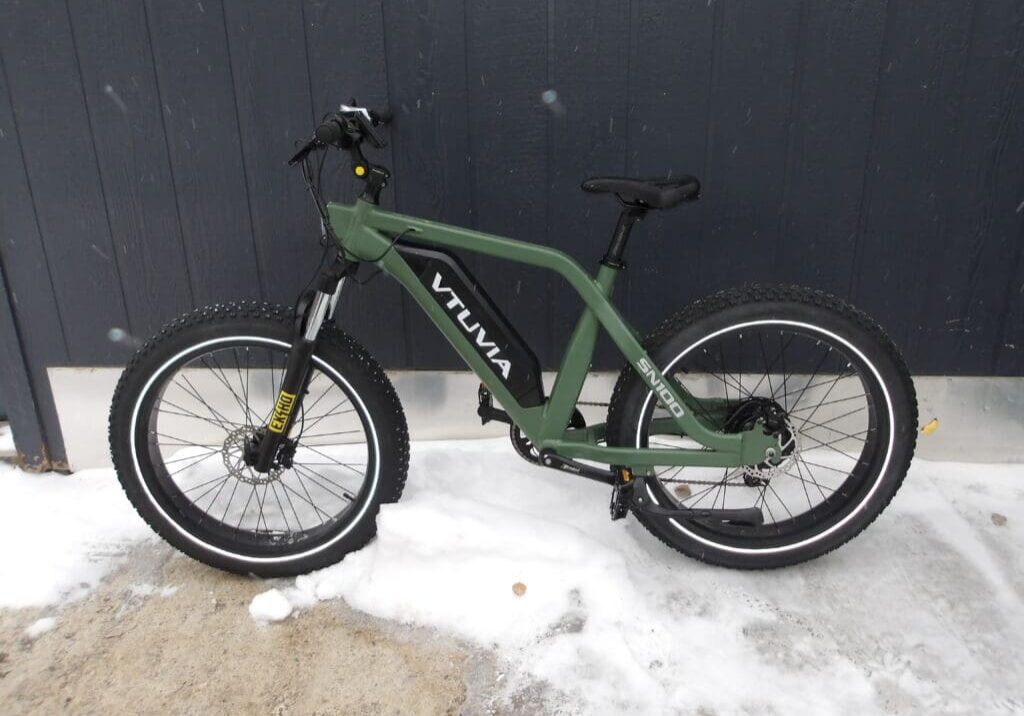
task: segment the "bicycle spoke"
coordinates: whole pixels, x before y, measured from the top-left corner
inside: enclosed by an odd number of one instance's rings
[[[272,492],[273,490],[274,497],[280,511],[281,516],[285,523],[285,529],[290,533],[292,530],[282,503],[279,496],[274,482],[270,482],[269,485]]]
[[[283,484],[282,487],[282,492],[284,492],[285,498],[292,510],[300,531],[304,530],[300,518],[296,509],[295,508],[287,491],[283,489]],[[274,489],[275,497],[277,494],[276,483],[271,483]],[[282,514],[284,514],[284,509],[282,505]],[[280,498],[278,497],[279,505],[280,503]]]
[[[850,434],[831,427],[827,427],[826,425],[805,421],[805,424],[810,424],[812,429],[817,428],[837,433],[843,437],[860,441],[860,442],[864,442],[868,439],[860,436],[874,431],[874,428],[864,430],[857,434]]]
[[[838,383],[842,379],[849,376],[840,375],[830,384],[828,389],[822,399],[811,414],[805,418],[803,423],[796,429],[799,431],[807,421],[815,415],[820,408],[822,403],[827,399]],[[799,399],[803,397],[802,394],[794,404],[794,408],[799,403]]]
[[[296,471],[295,475],[306,496],[304,497],[288,487],[286,483],[282,481],[281,485],[286,489],[291,491],[306,502],[311,505],[314,509],[325,517],[330,519],[330,515],[323,511],[313,500],[301,476]]]
[[[842,504],[839,490],[876,438],[870,395],[848,379],[864,380],[859,370],[838,345],[807,330],[775,326],[761,328],[747,324],[721,333],[674,361],[673,377],[694,395],[700,397],[694,411],[721,420],[734,417],[739,421],[728,430],[737,432],[781,414],[785,429],[782,456],[758,465],[726,469],[676,466],[657,467],[653,473],[663,486],[682,505],[695,509],[740,509],[753,506],[763,511],[764,525],[752,525],[698,521],[699,528],[711,532],[727,532],[739,540],[771,539],[808,529]],[[647,436],[647,446],[659,449],[681,449],[672,438]],[[843,463],[826,458],[831,452],[844,457]],[[845,471],[831,465],[851,464]],[[660,411],[644,419],[651,420],[662,415]],[[825,457],[814,458],[819,450]]]
[[[852,396],[821,403],[817,406],[808,406],[801,408],[788,410],[787,412],[791,415],[796,412],[800,412],[808,410],[813,410],[819,407],[823,407],[849,401],[851,400],[864,399],[864,395],[859,395],[857,396]]]
[[[352,468],[349,464],[338,461],[334,459],[330,456],[316,449],[313,446],[306,445],[302,446],[332,462],[326,463],[328,464],[337,465],[351,469],[362,476],[362,474]],[[306,465],[311,464],[304,461],[295,461],[296,464]]]
[[[193,486],[183,491],[184,495],[194,490],[210,485],[230,476],[227,472],[212,479],[202,483],[198,485]]]
[[[245,420],[248,422],[248,408],[247,406],[233,388],[213,354],[209,354],[209,359],[213,362],[216,367],[210,365],[207,361],[207,356],[201,357],[200,362],[210,371],[214,378],[226,387],[238,406],[242,411]]]
[[[188,455],[163,461],[165,467],[168,465],[175,463],[194,459],[198,455],[193,453]],[[208,448],[200,452],[199,455],[204,453],[208,455],[219,453],[218,448]]]
[[[236,529],[240,529],[245,516],[248,511],[249,504],[251,503],[253,495],[255,495],[255,484],[252,484],[252,489],[246,502],[240,514],[238,524],[236,525]]]
[[[169,473],[170,477],[189,469],[218,453],[215,451],[199,457],[192,462],[179,468],[173,472]]]
[[[792,408],[795,409],[810,385],[817,376],[821,368],[832,352],[832,347],[829,346],[828,351],[822,356],[810,378],[808,380],[797,398],[792,404]]]
[[[330,411],[317,417],[317,418],[307,425],[304,425],[304,429],[311,429],[328,417],[330,417],[354,412],[354,408],[342,411],[334,412],[336,408],[340,407],[346,403],[349,402],[347,396],[339,403],[331,408]]]
[[[181,520],[188,520],[228,544],[240,542],[277,550],[283,545],[321,539],[352,508],[365,487],[369,462],[376,458],[355,402],[342,384],[315,366],[305,387],[307,397],[297,411],[293,429],[266,471],[258,472],[252,464],[253,446],[269,423],[285,375],[287,350],[262,344],[233,343],[183,360],[176,372],[169,372],[148,417],[150,459],[161,468],[157,473]]]
[[[326,492],[339,499],[351,501],[356,498],[341,486],[329,480],[320,473],[316,473],[308,468],[304,468],[296,467],[296,469],[304,473],[305,479],[309,480],[312,484],[316,485]],[[320,478],[330,483],[342,492],[340,495],[324,485],[316,478]],[[317,477],[312,476],[315,474]]]
[[[236,424],[229,420],[218,411],[208,404],[202,397],[199,392],[183,373],[179,373],[180,378],[190,387],[186,388],[179,383],[176,383],[183,391],[206,408],[215,419],[220,422],[226,432],[230,432],[228,425],[236,426]]]

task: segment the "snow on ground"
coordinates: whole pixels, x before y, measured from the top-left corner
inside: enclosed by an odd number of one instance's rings
[[[56,627],[58,621],[56,617],[51,616],[38,619],[25,629],[25,635],[28,639],[33,640],[46,633],[52,630]]]
[[[11,455],[15,454],[16,450],[10,426],[5,423],[0,423],[0,456]]]
[[[0,607],[42,606],[85,594],[117,563],[132,541],[151,538],[151,531],[136,514],[124,495],[112,470],[88,470],[71,475],[27,473],[0,462]]]
[[[1021,635],[1023,631],[1024,468],[1017,466],[918,463],[890,510],[855,541],[824,559],[781,571],[744,573],[705,566],[665,548],[633,520],[612,523],[607,516],[608,491],[604,486],[528,465],[513,455],[503,440],[415,445],[409,481],[402,502],[382,508],[377,541],[338,565],[295,580],[295,586],[260,596],[283,616],[309,599],[339,599],[376,616],[443,629],[484,647],[493,647],[510,660],[509,693],[528,680],[544,680],[563,694],[562,711],[592,713],[738,713],[870,713],[888,711],[973,712],[1024,707]],[[266,621],[274,616],[254,601],[253,612]],[[512,590],[517,581],[527,588],[521,597]]]
[[[293,580],[280,580],[249,604],[251,616],[262,623],[282,620],[319,600],[340,599],[375,616],[436,628],[498,652],[510,667],[501,682],[508,695],[539,679],[553,688],[551,710],[566,713],[839,713],[1008,713],[1024,709],[1024,500],[1024,466],[917,463],[890,509],[862,535],[832,555],[798,567],[768,572],[736,572],[702,565],[664,547],[632,519],[613,523],[607,517],[608,490],[604,486],[523,463],[502,440],[415,444],[405,497],[381,510],[378,539],[337,566]],[[28,474],[0,465],[0,607],[39,606],[82,595],[115,565],[132,542],[153,537],[131,508],[110,470],[85,471],[72,476]]]

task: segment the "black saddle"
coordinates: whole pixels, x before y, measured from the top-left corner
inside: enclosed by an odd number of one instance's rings
[[[584,180],[581,187],[584,191],[592,193],[614,193],[623,203],[650,209],[667,209],[686,201],[693,201],[699,198],[701,185],[697,178],[689,175],[682,175],[677,178],[632,179],[620,177],[595,177]]]

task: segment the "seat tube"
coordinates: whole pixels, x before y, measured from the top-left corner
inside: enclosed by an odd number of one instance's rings
[[[546,407],[544,417],[545,432],[560,437],[568,425],[592,363],[594,349],[599,331],[599,322],[597,316],[589,306],[585,306],[569,340]],[[602,263],[596,278],[596,282],[606,298],[610,298],[619,269]]]

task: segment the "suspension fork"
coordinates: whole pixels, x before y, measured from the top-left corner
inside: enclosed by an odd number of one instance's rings
[[[320,272],[310,300],[306,295],[301,299],[297,308],[292,343],[280,389],[269,421],[261,430],[253,464],[255,471],[266,473],[272,468],[282,443],[287,439],[294,422],[294,416],[300,412],[302,401],[306,394],[312,367],[312,358],[316,345],[317,337],[324,321],[331,319],[352,264],[339,255],[334,262]]]

